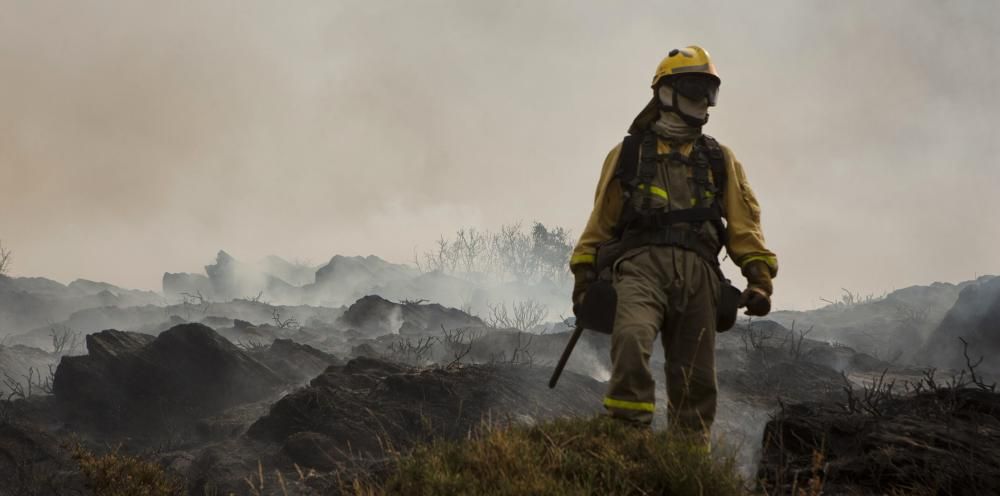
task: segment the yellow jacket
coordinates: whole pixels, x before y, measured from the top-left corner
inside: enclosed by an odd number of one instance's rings
[[[729,149],[723,146],[727,170],[726,190],[722,199],[723,212],[727,223],[728,242],[726,248],[730,258],[742,269],[751,261],[758,260],[765,262],[773,275],[777,274],[778,263],[775,254],[766,248],[761,226],[759,205],[748,183],[742,166]],[[594,207],[571,257],[571,265],[593,263],[598,245],[612,238],[614,229],[623,209],[623,198],[621,185],[614,178],[622,146],[620,142],[608,155],[604,163],[596,191]],[[671,153],[671,143],[658,139],[658,154]],[[686,156],[692,151],[693,141],[680,145],[678,152]],[[654,190],[662,191],[661,195],[666,197],[666,184],[654,183]],[[662,164],[656,176],[663,177]]]

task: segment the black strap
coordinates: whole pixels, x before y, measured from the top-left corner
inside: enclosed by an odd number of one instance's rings
[[[643,138],[641,143],[638,170],[638,174],[630,186],[633,192],[640,184],[646,185],[644,192],[642,211],[648,211],[651,206],[653,194],[650,187],[655,177],[659,161],[657,146],[657,139],[653,133],[647,133]]]
[[[629,229],[653,229],[665,227],[680,223],[696,224],[697,223],[717,221],[721,219],[720,211],[715,208],[691,208],[687,209],[659,212],[639,217],[635,219]]]
[[[724,246],[728,244],[728,233],[726,225],[722,222],[721,218],[724,217],[723,201],[727,186],[728,176],[724,151],[719,143],[712,137],[708,135],[702,135],[699,141],[705,153],[707,153],[709,166],[712,172],[713,179],[712,189],[714,196],[713,207],[718,210],[720,219],[713,221],[721,243]]]
[[[627,229],[631,238],[641,240],[633,234],[640,230],[662,231],[678,223],[697,224],[705,222],[712,223],[723,246],[727,243],[727,235],[722,205],[727,179],[724,151],[714,138],[703,134],[695,143],[690,154],[686,157],[675,150],[661,158],[657,153],[657,138],[652,132],[630,134],[624,138],[615,174],[624,192],[622,214],[615,228],[615,238],[624,239]],[[692,167],[692,178],[695,184],[694,192],[698,203],[693,208],[641,215],[633,207],[632,196],[638,188],[639,184],[652,182],[658,162],[662,158],[680,162]],[[648,211],[652,188],[645,188],[644,211]],[[707,197],[706,192],[712,193],[711,198]],[[710,181],[708,175],[709,169],[712,176]]]
[[[720,194],[726,191],[727,181],[728,178],[724,152],[720,144],[712,137],[708,135],[702,135],[701,140],[704,144],[704,148],[708,154],[708,161],[712,172],[714,185]]]
[[[718,257],[719,247],[711,244],[706,241],[701,233],[691,229],[672,226],[654,230],[627,230],[622,239],[623,247],[622,252],[641,246],[654,245],[678,247],[695,253],[714,266],[718,266]]]
[[[623,185],[630,184],[636,175],[638,167],[639,155],[639,147],[642,140],[642,135],[632,135],[630,134],[623,139],[622,146],[616,170],[615,176]]]

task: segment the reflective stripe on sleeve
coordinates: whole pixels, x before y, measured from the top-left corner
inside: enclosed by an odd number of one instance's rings
[[[570,265],[585,264],[593,264],[595,261],[595,255],[591,254],[577,254],[572,256],[570,261]]]
[[[653,412],[655,411],[655,404],[650,402],[637,402],[614,399],[609,397],[605,397],[603,403],[605,407],[630,410]]]

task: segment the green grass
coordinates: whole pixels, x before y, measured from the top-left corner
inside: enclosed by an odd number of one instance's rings
[[[628,495],[654,494],[727,496],[744,494],[744,482],[738,474],[732,457],[709,454],[703,445],[673,438],[666,433],[637,429],[607,418],[559,420],[531,427],[487,428],[469,440],[458,442],[441,441],[419,447],[399,459],[395,471],[385,483],[377,485],[355,484],[354,491],[358,494],[450,495],[589,495],[593,494]]]

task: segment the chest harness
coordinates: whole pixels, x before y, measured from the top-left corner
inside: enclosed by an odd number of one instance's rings
[[[725,191],[727,178],[724,153],[717,141],[710,136],[700,135],[687,158],[675,149],[667,154],[658,154],[656,136],[651,132],[625,136],[615,175],[622,187],[624,202],[622,213],[615,228],[615,235],[622,251],[645,245],[658,245],[673,246],[694,252],[718,268],[718,255],[727,240],[726,226],[723,220],[723,209],[720,199]],[[683,163],[691,172],[690,183],[693,201],[689,208],[669,210],[669,206],[655,210],[651,204],[653,193],[652,183],[659,165],[668,161]],[[705,231],[706,223],[716,232],[714,237]],[[642,195],[641,201],[636,201],[636,195]]]

